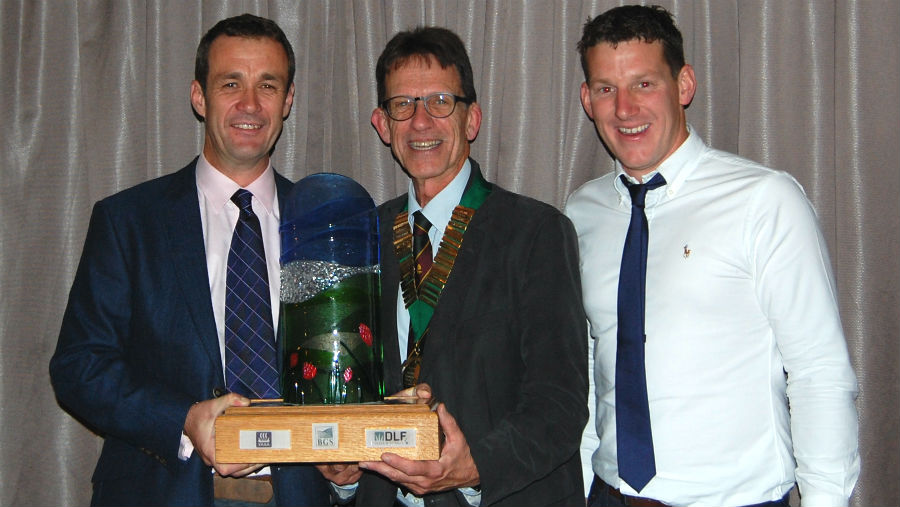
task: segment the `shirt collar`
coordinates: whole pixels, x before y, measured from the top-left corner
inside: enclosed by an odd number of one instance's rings
[[[467,158],[461,169],[451,182],[428,202],[424,209],[419,204],[415,197],[415,193],[411,179],[408,189],[408,207],[410,218],[415,211],[421,210],[432,224],[442,229],[439,225],[448,223],[454,209],[460,202],[471,174],[471,163]]]
[[[255,199],[265,208],[266,212],[280,218],[276,199],[277,194],[274,176],[274,170],[270,159],[267,168],[260,176],[246,187],[241,187],[210,164],[201,152],[196,167],[196,177],[198,188],[209,202],[214,203],[213,210],[217,213],[229,203],[233,194],[240,188],[244,188],[252,193]]]
[[[666,181],[666,194],[675,195],[696,166],[702,151],[705,149],[705,145],[691,125],[687,125],[688,136],[681,146],[660,164],[656,170],[644,175],[643,182],[649,181],[657,173],[661,173]],[[616,160],[615,164],[616,178],[614,178],[614,185],[618,193],[622,195],[628,195],[629,193],[625,185],[618,176],[624,174],[629,181],[636,183],[640,183],[625,172],[620,162]]]

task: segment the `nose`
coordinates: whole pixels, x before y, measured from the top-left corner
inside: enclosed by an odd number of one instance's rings
[[[256,88],[250,87],[242,92],[240,99],[237,105],[238,109],[243,112],[254,112],[259,111],[261,107]]]
[[[633,98],[628,90],[620,90],[617,91],[615,101],[615,109],[616,117],[623,120],[631,117],[638,111],[638,107]]]
[[[413,115],[409,120],[412,124],[413,128],[418,129],[422,129],[430,127],[434,119],[426,110],[424,100],[420,99],[416,101],[416,106]]]

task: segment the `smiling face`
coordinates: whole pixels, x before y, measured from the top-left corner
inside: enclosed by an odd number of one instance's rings
[[[619,43],[615,48],[609,43],[600,43],[588,49],[586,55],[589,79],[581,88],[582,103],[603,141],[628,174],[640,180],[643,175],[653,171],[681,145],[688,136],[684,107],[691,102],[696,88],[694,73],[690,65],[682,67],[675,78],[663,57],[662,45],[658,42],[648,43],[638,40]]]
[[[209,70],[205,91],[195,79],[191,86],[191,99],[194,110],[205,119],[205,141],[203,151],[205,157],[214,167],[244,187],[257,178],[267,167],[269,154],[282,130],[283,120],[289,113],[293,101],[294,87],[288,80],[288,58],[281,44],[269,38],[257,38],[220,36],[211,43],[209,54]]]
[[[409,120],[394,121],[379,107],[373,111],[372,122],[384,142],[391,145],[394,155],[412,179],[418,202],[423,206],[435,195],[448,185],[461,169],[469,154],[469,142],[475,139],[480,126],[481,110],[477,103],[467,105],[458,101],[453,114],[444,118],[434,118],[427,113],[422,102],[417,100],[415,113]],[[444,68],[433,58],[413,57],[388,73],[385,80],[386,97],[402,96],[421,97],[440,92],[462,95],[460,78],[454,66]]]

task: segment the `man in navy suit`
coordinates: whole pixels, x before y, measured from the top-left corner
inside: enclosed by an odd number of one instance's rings
[[[294,53],[285,35],[273,21],[246,14],[218,22],[200,41],[190,96],[192,107],[205,123],[205,141],[202,154],[178,172],[135,186],[98,202],[93,210],[82,256],[72,288],[49,373],[60,404],[106,440],[93,477],[93,505],[214,505],[224,499],[285,505],[328,505],[328,487],[313,467],[218,463],[215,454],[214,421],[227,407],[249,405],[249,398],[226,390],[225,359],[226,265],[232,236],[240,211],[230,197],[242,189],[252,194],[252,212],[258,219],[267,265],[272,322],[278,323],[279,204],[291,187],[290,182],[274,171],[269,157],[294,100]],[[262,490],[262,497],[243,494]]]
[[[337,487],[342,500],[356,494],[356,505],[427,505],[431,506],[508,505],[581,505],[584,501],[578,446],[587,417],[587,362],[575,231],[569,220],[554,207],[503,189],[484,180],[479,164],[469,157],[470,144],[478,134],[482,113],[476,98],[472,68],[463,43],[453,32],[435,26],[395,34],[382,53],[376,67],[379,107],[372,112],[372,124],[410,178],[408,192],[379,206],[382,253],[382,294],[381,329],[384,347],[385,388],[389,393],[408,387],[407,394],[436,399],[440,428],[446,438],[438,461],[414,461],[386,452],[378,462],[320,465],[320,469]],[[434,259],[431,268],[411,259],[421,252]],[[417,229],[429,237],[427,248],[415,246]]]

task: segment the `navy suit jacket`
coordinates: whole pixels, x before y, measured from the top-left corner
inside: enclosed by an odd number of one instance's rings
[[[459,255],[430,322],[420,380],[431,385],[435,399],[444,402],[464,433],[481,478],[482,505],[584,505],[584,495],[579,450],[582,433],[588,417],[587,330],[582,305],[576,234],[571,222],[554,207],[492,185],[492,192],[476,212],[465,233]],[[382,305],[380,331],[384,343],[385,392],[397,392],[401,386],[401,370],[397,334],[396,301],[400,272],[392,241],[393,218],[407,205],[406,194],[379,206],[382,258]],[[357,505],[392,505],[398,488],[376,474],[365,472],[357,493]],[[456,490],[424,496],[426,505],[468,505]],[[480,172],[480,166],[470,158],[473,175]]]
[[[106,440],[93,476],[93,505],[213,505],[212,471],[195,452],[187,462],[177,457],[184,422],[190,405],[224,392],[223,369],[212,307],[195,175],[196,159],[180,171],[137,185],[100,201],[94,206],[81,259],[70,293],[55,354],[50,363],[51,381],[60,404]],[[328,505],[327,485],[312,466],[273,466],[273,481],[278,505]],[[275,175],[280,204],[293,184],[276,173]]]

